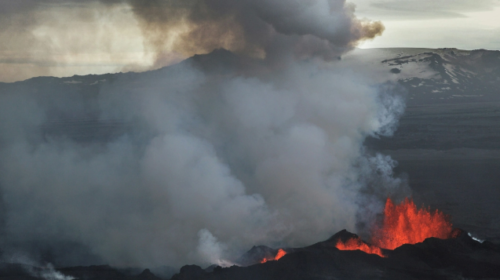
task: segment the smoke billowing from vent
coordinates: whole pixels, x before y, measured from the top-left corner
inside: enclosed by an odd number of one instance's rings
[[[295,1],[261,0],[257,1],[209,0],[111,0],[91,1],[61,0],[7,0],[0,3],[0,71],[2,81],[15,81],[39,75],[49,75],[66,76],[70,73],[88,73],[84,69],[92,69],[101,73],[135,70],[154,69],[171,64],[195,54],[204,54],[220,48],[247,55],[274,58],[293,55],[297,57],[320,56],[332,60],[356,45],[360,40],[371,39],[381,34],[384,28],[381,23],[357,19],[354,14],[355,6],[340,0]]]
[[[0,180],[4,205],[3,246],[5,252],[23,251],[59,263],[79,264],[105,262],[117,265],[176,265],[207,262],[223,263],[255,244],[299,246],[320,240],[343,228],[354,230],[357,225],[366,224],[365,218],[382,211],[385,198],[399,192],[402,182],[392,177],[393,161],[388,157],[367,155],[361,145],[368,135],[390,135],[404,109],[403,99],[392,88],[378,86],[329,60],[354,46],[357,41],[380,33],[382,25],[365,23],[353,17],[353,8],[342,1],[270,1],[130,1],[153,51],[161,53],[167,43],[188,54],[226,47],[239,55],[220,50],[159,71],[106,77],[92,82],[76,80],[46,82],[39,80],[3,88],[0,97]],[[93,85],[98,91],[88,93]]]
[[[354,16],[354,5],[346,3],[342,0],[296,1],[264,0],[245,0],[241,1],[223,0],[193,0],[181,1],[169,0],[165,1],[157,0],[148,1],[128,0],[139,20],[147,45],[159,55],[166,49],[173,50],[188,55],[210,52],[215,49],[222,48],[259,57],[276,56],[291,52],[298,56],[320,55],[328,59],[335,58],[355,46],[358,41],[372,38],[381,34],[384,28],[380,22],[361,21]]]

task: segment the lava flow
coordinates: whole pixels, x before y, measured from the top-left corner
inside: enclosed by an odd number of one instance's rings
[[[379,247],[366,244],[359,237],[357,238],[352,238],[350,239],[346,242],[345,243],[340,240],[339,239],[336,245],[336,247],[340,250],[360,250],[366,253],[370,254],[374,254],[378,255],[382,257],[385,257],[382,252],[382,251]]]
[[[437,210],[433,212],[429,208],[417,209],[412,199],[405,199],[400,205],[395,205],[389,197],[386,202],[382,226],[373,230],[372,245],[368,245],[357,238],[353,238],[344,243],[340,241],[335,246],[341,250],[360,250],[370,254],[375,254],[384,257],[380,248],[392,250],[404,244],[414,244],[422,242],[426,239],[432,237],[443,239],[452,238],[453,228],[448,216]]]
[[[273,261],[277,260],[276,261],[280,259],[287,254],[283,249],[279,249],[275,257],[273,258],[265,258],[259,263],[265,263],[269,261]]]

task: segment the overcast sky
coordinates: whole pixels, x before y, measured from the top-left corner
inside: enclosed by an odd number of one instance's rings
[[[359,17],[381,20],[386,28],[384,35],[372,41],[361,44],[361,48],[415,47],[436,48],[450,47],[462,49],[476,49],[480,48],[496,50],[500,50],[500,0],[370,0],[352,0],[357,6],[357,13]]]
[[[139,22],[130,7],[122,0],[81,1],[71,0],[0,0],[0,81],[9,82],[42,75],[61,76],[70,76],[76,74],[99,74],[111,72],[134,70],[138,71],[146,69],[153,64],[155,59],[144,48],[144,41]],[[358,47],[365,48],[415,47],[424,48],[435,48],[452,47],[462,49],[500,49],[500,0],[350,0],[357,6],[356,13],[357,17],[382,21],[386,28],[383,35],[372,40],[361,43]],[[183,55],[166,50],[163,54],[162,65],[167,65],[183,59]]]

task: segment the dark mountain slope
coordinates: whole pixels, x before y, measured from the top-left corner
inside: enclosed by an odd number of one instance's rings
[[[184,266],[179,273],[173,276],[172,280],[208,280],[251,279],[274,280],[285,279],[289,280],[358,279],[500,279],[500,247],[488,242],[480,243],[471,239],[464,231],[457,238],[446,240],[431,238],[426,240],[422,243],[413,245],[405,245],[393,251],[383,250],[388,258],[382,258],[376,255],[369,254],[359,251],[340,251],[334,247],[338,239],[345,240],[357,236],[343,230],[326,241],[318,243],[308,247],[296,249],[279,260],[245,267],[216,268],[213,272],[207,272],[196,266]]]

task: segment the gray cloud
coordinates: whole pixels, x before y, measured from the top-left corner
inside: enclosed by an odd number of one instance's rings
[[[108,15],[113,18],[123,17],[129,13],[133,13],[142,32],[144,49],[146,53],[153,56],[155,61],[151,67],[155,69],[177,61],[179,56],[189,57],[195,54],[209,53],[215,49],[224,48],[237,53],[258,57],[270,57],[277,58],[279,53],[283,56],[291,55],[300,57],[319,56],[329,59],[334,59],[344,52],[353,48],[359,41],[373,38],[381,34],[384,29],[382,23],[356,19],[354,15],[354,7],[341,1],[297,1],[286,4],[280,1],[269,1],[189,0],[185,1],[165,0],[150,0],[146,1],[132,0],[106,0],[85,2],[69,0],[44,0],[40,1],[8,1],[0,3],[0,8],[4,14],[0,22],[1,59],[8,59],[11,63],[0,68],[6,81],[14,80],[24,72],[25,76],[47,75],[51,74],[49,64],[71,64],[71,58],[91,50],[99,50],[108,55],[110,61],[120,61],[113,46],[124,39],[115,35],[117,26],[111,28],[97,23]],[[44,63],[40,63],[39,58],[42,53],[45,58]],[[129,65],[125,70],[136,69],[133,65]]]
[[[344,73],[346,69],[327,64],[318,69],[317,63],[289,62],[287,69],[262,68],[250,76],[233,75],[248,68],[225,69],[230,75],[224,76],[213,70],[203,71],[185,64],[138,79],[122,78],[104,84],[98,95],[89,96],[80,92],[51,88],[47,91],[29,87],[1,95],[1,147],[0,178],[6,212],[5,236],[3,240],[8,251],[24,250],[38,252],[28,244],[45,244],[63,256],[70,255],[73,261],[87,263],[93,260],[78,258],[58,247],[69,241],[84,245],[90,251],[83,254],[117,265],[153,265],[215,262],[225,263],[252,245],[259,244],[296,246],[312,243],[344,228],[356,230],[356,225],[370,217],[359,213],[381,211],[385,196],[400,192],[403,183],[390,175],[391,159],[379,156],[373,157],[363,152],[362,143],[366,136],[391,132],[404,107],[402,99],[382,87],[378,90],[366,85],[363,77]],[[96,125],[123,124],[124,130],[115,137],[87,140],[84,129],[72,132],[64,127],[90,118]]]
[[[101,77],[90,85],[84,86],[89,77],[60,80],[36,80],[14,85],[3,85],[0,98],[0,175],[5,211],[3,247],[5,251],[25,250],[46,259],[45,251],[56,252],[60,264],[102,261],[117,265],[154,265],[214,262],[226,263],[254,244],[298,246],[318,241],[343,228],[353,230],[383,208],[384,197],[405,191],[403,181],[392,177],[391,169],[394,164],[390,158],[367,153],[361,145],[368,135],[390,135],[404,109],[404,100],[390,87],[381,87],[330,59],[347,51],[359,40],[380,33],[381,24],[358,21],[353,14],[353,8],[342,1],[295,1],[286,5],[279,1],[165,1],[131,2],[152,50],[159,53],[166,42],[160,37],[183,20],[168,17],[175,10],[189,22],[189,30],[173,45],[187,49],[186,53],[209,51],[224,46],[240,54],[236,55],[222,50],[155,72]],[[70,248],[84,248],[74,256]]]
[[[296,1],[292,2],[272,1],[234,1],[222,0],[204,1],[200,0],[176,1],[146,1],[130,0],[129,2],[139,20],[149,47],[160,53],[166,43],[166,34],[179,32],[180,27],[185,29],[173,42],[174,50],[191,55],[197,53],[206,53],[221,47],[239,53],[244,53],[256,56],[277,56],[270,53],[278,49],[283,52],[284,46],[294,50],[297,55],[322,55],[326,58],[333,58],[356,45],[357,41],[374,37],[381,34],[384,26],[379,22],[360,21],[353,15],[354,7],[342,1]]]

